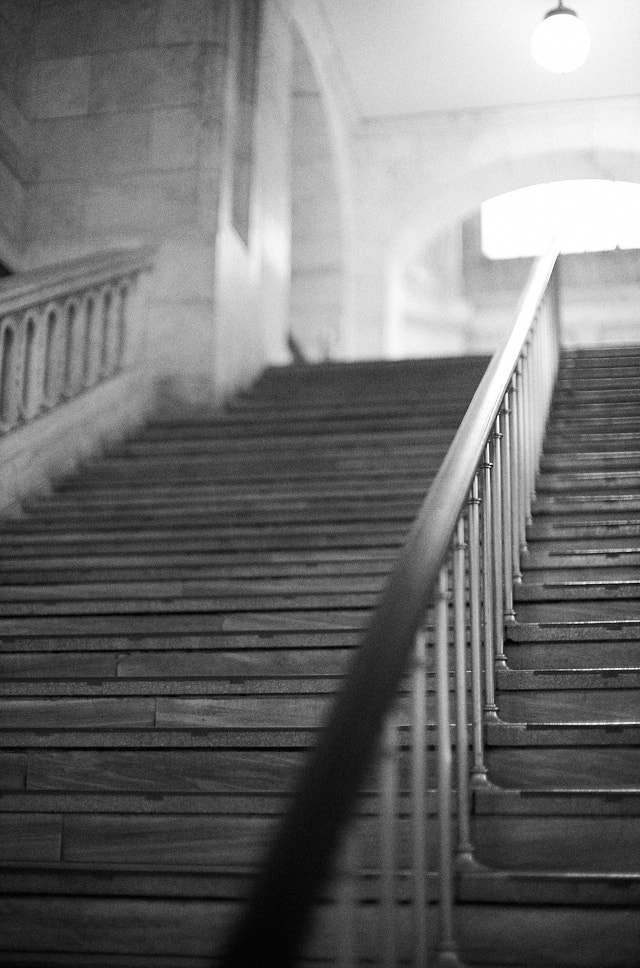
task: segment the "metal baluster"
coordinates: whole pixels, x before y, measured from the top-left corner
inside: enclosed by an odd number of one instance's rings
[[[466,558],[467,544],[465,540],[465,524],[462,516],[457,521],[453,549],[453,585],[456,717],[457,809],[458,827],[458,836],[456,859],[458,866],[473,863],[473,850],[470,831],[469,750],[468,708],[467,697],[467,670],[466,653],[467,649],[466,620]]]
[[[385,719],[382,734],[382,755],[380,767],[381,791],[381,875],[382,909],[380,923],[381,931],[380,946],[383,968],[396,968],[396,918],[397,914],[396,891],[397,843],[397,811],[398,789],[397,770],[398,748],[397,728],[394,713],[389,713]]]
[[[536,385],[539,389],[536,395],[536,408],[535,412],[536,426],[536,445],[534,467],[535,472],[533,486],[535,491],[540,463],[540,455],[542,451],[542,442],[544,438],[544,430],[546,415],[546,378],[544,370],[543,337],[544,328],[549,310],[549,301],[545,299],[542,306],[535,336],[536,350],[535,358],[536,370]]]
[[[511,470],[511,504],[512,522],[511,526],[512,548],[512,566],[513,584],[519,584],[522,580],[522,574],[520,566],[520,521],[519,498],[519,425],[518,411],[519,405],[519,390],[517,368],[511,379],[509,427],[511,450],[510,462]]]
[[[517,408],[518,430],[517,434],[518,444],[518,459],[517,463],[518,471],[517,483],[519,530],[519,561],[527,551],[526,536],[525,483],[526,467],[525,420],[524,416],[525,404],[524,358],[520,357],[516,369],[518,393],[517,402]]]
[[[483,475],[482,514],[482,534],[483,550],[482,573],[484,664],[485,681],[484,696],[484,721],[498,721],[498,708],[495,701],[494,636],[493,560],[492,491],[490,445],[486,444],[484,460],[481,466]]]
[[[512,529],[512,514],[511,503],[512,499],[511,468],[512,451],[511,444],[511,425],[510,388],[508,388],[504,400],[501,426],[502,430],[501,451],[502,479],[502,520],[503,564],[502,568],[503,578],[503,621],[507,624],[515,624],[515,615],[513,603]]]
[[[472,696],[472,753],[473,763],[471,771],[471,787],[478,787],[486,784],[488,772],[484,760],[483,712],[482,707],[482,666],[481,643],[480,567],[479,481],[477,472],[473,480],[469,502],[468,523],[469,571],[469,616]]]
[[[436,675],[438,754],[438,798],[440,935],[438,946],[438,968],[458,968],[459,964],[454,936],[454,883],[452,817],[452,762],[451,721],[449,693],[448,642],[448,612],[449,596],[447,568],[442,566],[439,574],[436,605],[434,610],[436,622]]]
[[[527,525],[531,525],[531,508],[534,497],[534,442],[535,438],[534,423],[535,389],[534,380],[533,349],[530,337],[528,348],[528,353],[526,361],[526,386],[527,390],[526,397],[526,435],[527,470],[526,507]]]
[[[492,499],[492,515],[493,537],[492,549],[494,610],[494,651],[496,667],[506,667],[506,658],[504,654],[504,636],[503,573],[504,569],[503,554],[502,488],[501,445],[502,436],[500,414],[496,419],[491,437],[493,462]]]
[[[411,798],[413,887],[413,948],[412,953],[414,968],[428,968],[428,866],[426,829],[427,819],[427,670],[426,652],[427,638],[426,629],[421,629],[415,636],[412,677],[411,762]]]

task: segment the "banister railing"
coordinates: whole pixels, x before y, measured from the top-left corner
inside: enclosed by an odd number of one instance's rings
[[[429,950],[436,951],[439,966],[457,964],[454,918],[456,870],[474,861],[470,817],[470,788],[488,783],[484,746],[485,725],[496,718],[495,669],[504,663],[504,626],[513,621],[513,582],[517,582],[546,422],[558,365],[560,316],[557,253],[554,249],[535,264],[510,334],[493,358],[424,503],[353,662],[344,689],[334,705],[318,745],[303,774],[291,808],[270,849],[253,896],[232,931],[220,956],[223,968],[286,968],[294,963],[309,924],[312,906],[332,871],[332,860],[341,844],[334,963],[344,968],[357,963],[361,945],[368,963],[394,968],[399,963],[425,967]],[[371,834],[371,817],[358,821],[358,801],[381,735],[382,741],[377,834]],[[437,745],[436,793],[428,795],[426,769],[427,748]],[[437,881],[438,938],[429,922],[427,909],[433,882]],[[411,680],[398,701],[398,692],[410,665]],[[366,916],[377,933],[366,941]],[[448,664],[452,648],[455,655],[452,676]],[[452,716],[451,691],[456,695]]]
[[[154,251],[149,246],[135,249],[114,251],[12,276],[0,282],[0,434],[10,431],[121,372],[136,357],[141,335],[137,328],[141,313],[135,302],[139,276],[152,268]]]

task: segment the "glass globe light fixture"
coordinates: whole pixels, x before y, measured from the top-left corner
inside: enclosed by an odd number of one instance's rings
[[[570,73],[582,65],[588,56],[591,44],[590,36],[587,27],[578,17],[574,10],[564,6],[562,0],[558,0],[558,6],[548,12],[534,31],[531,41],[532,54],[537,63],[544,68],[554,73]]]

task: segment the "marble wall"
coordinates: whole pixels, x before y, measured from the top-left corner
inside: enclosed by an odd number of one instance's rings
[[[26,259],[26,201],[28,189],[35,176],[30,129],[26,114],[26,102],[28,93],[29,45],[36,0],[0,0],[0,260],[14,271],[24,267]]]
[[[103,249],[152,241],[159,247],[151,306],[151,363],[157,374],[172,383],[177,396],[204,405],[254,375],[268,357],[270,349],[255,325],[263,288],[272,311],[282,317],[288,296],[288,280],[278,263],[275,282],[273,253],[264,254],[266,223],[269,239],[288,230],[288,165],[275,176],[263,149],[256,149],[248,246],[234,235],[228,217],[230,157],[229,146],[234,135],[234,61],[239,55],[239,3],[232,0],[39,0],[32,36],[32,60],[26,108],[32,127],[38,175],[29,195],[28,236],[30,265],[36,266]],[[253,134],[262,144],[266,124],[276,153],[289,141],[288,117],[279,88],[288,85],[287,17],[278,0],[264,0],[262,14],[264,38]],[[286,320],[276,318],[273,325],[283,333]]]

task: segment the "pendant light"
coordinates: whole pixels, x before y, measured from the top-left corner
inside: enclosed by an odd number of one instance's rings
[[[554,73],[571,73],[583,64],[589,53],[591,42],[587,27],[578,17],[575,11],[563,5],[563,0],[559,0],[558,5],[547,13],[532,35],[531,46],[533,57],[539,65]]]

